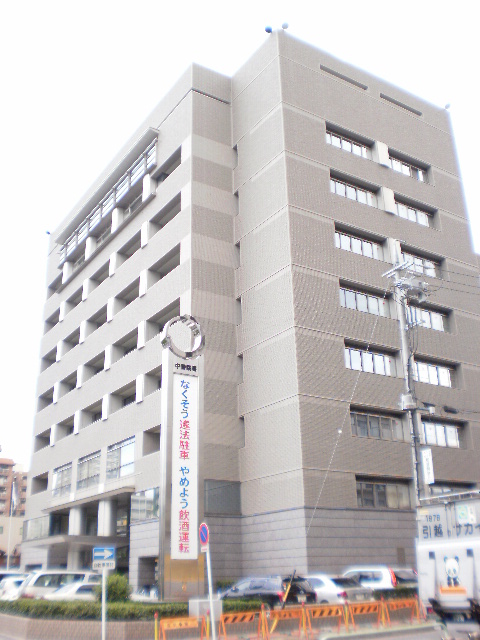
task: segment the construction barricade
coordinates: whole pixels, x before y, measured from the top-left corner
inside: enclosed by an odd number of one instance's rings
[[[393,623],[400,622],[404,622],[405,612],[410,613],[409,622],[419,622],[427,617],[426,616],[425,611],[419,602],[418,597],[413,598],[395,599],[390,599],[383,601],[389,620]]]
[[[345,625],[348,630],[350,626],[356,629],[356,620],[376,625],[377,627],[384,626],[390,623],[388,611],[385,607],[383,601],[369,601],[371,602],[359,603],[345,603]]]
[[[339,632],[342,622],[346,627],[345,609],[343,604],[334,605],[324,604],[322,605],[310,605],[305,608],[306,611],[307,623],[309,633],[315,633],[333,630],[333,628],[329,626],[332,622],[337,628],[337,632]]]
[[[173,634],[175,640],[180,637],[189,638],[192,636],[191,631],[194,629],[200,632],[200,640],[206,637],[206,628],[205,619],[202,615],[201,617],[168,618],[162,618],[160,621],[160,626],[161,640],[167,640],[166,633],[171,632],[176,632]],[[184,631],[189,632],[184,634]]]
[[[282,609],[274,609],[269,612],[269,619],[270,625],[266,627],[267,629],[269,639],[276,632],[281,635],[284,634],[293,635],[293,634],[298,626],[298,635],[301,636],[302,634],[308,638],[307,614],[304,605],[301,607],[288,608]],[[263,610],[263,614],[265,617],[265,613]]]
[[[228,631],[228,637],[231,640],[241,634],[242,638],[248,637],[265,638],[265,622],[263,618],[263,608],[262,611],[254,611],[230,613],[222,614],[219,623],[218,636],[219,640],[223,638],[227,640],[227,629]]]

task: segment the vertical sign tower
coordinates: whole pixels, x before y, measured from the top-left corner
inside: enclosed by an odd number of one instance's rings
[[[166,593],[166,581],[172,587],[181,582],[183,588],[187,589],[187,582],[198,582],[199,573],[203,574],[198,559],[199,485],[199,455],[203,408],[203,353],[205,340],[199,324],[192,316],[184,315],[172,319],[165,325],[162,337],[162,395],[160,457],[159,526],[159,560],[158,564],[159,600],[173,593]],[[185,333],[190,343],[190,350],[181,350],[176,341],[185,341]]]

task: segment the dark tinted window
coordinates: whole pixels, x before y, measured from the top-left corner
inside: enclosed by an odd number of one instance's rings
[[[333,581],[335,585],[342,587],[356,587],[360,586],[358,581],[356,579],[349,577],[351,578],[343,577],[339,577],[337,578],[332,578],[332,582]]]
[[[413,570],[395,570],[394,572],[397,579],[398,583],[407,582],[417,582],[417,576]]]
[[[309,578],[309,582],[312,586],[313,587],[322,587],[324,586],[324,582],[321,579],[317,578]]]

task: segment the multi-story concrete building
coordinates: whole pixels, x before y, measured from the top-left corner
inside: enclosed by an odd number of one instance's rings
[[[180,79],[51,237],[33,453],[22,558],[24,564],[88,565],[92,546],[109,542],[123,550],[119,559],[134,585],[153,582],[158,545],[158,511],[161,361],[160,331],[167,320],[181,313],[197,317],[206,334],[204,415],[200,443],[200,516],[209,522],[215,578],[296,570],[337,570],[354,561],[412,563],[415,528],[411,446],[407,419],[399,404],[405,386],[397,305],[386,272],[405,258],[428,289],[427,299],[408,312],[414,340],[419,439],[432,448],[436,484],[429,491],[472,488],[480,483],[479,451],[480,317],[477,258],[472,249],[448,112],[279,31],[231,78],[194,65]],[[166,576],[185,583],[180,568]]]
[[[13,505],[13,514],[17,517],[23,517],[25,514],[26,494],[27,488],[27,474],[24,473],[20,465],[16,465],[12,459],[4,458],[0,458],[0,516],[9,516],[10,512],[12,496],[12,489],[15,483],[16,498]]]

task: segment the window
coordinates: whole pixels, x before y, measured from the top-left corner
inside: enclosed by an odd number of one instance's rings
[[[134,456],[135,438],[133,437],[108,447],[107,454],[107,480],[115,478],[123,477],[134,472]]]
[[[379,439],[398,441],[409,441],[410,437],[407,426],[400,418],[392,416],[378,414],[355,412],[350,411],[351,420],[352,434],[361,437],[367,437]]]
[[[388,301],[385,298],[340,287],[340,303],[342,307],[373,314],[388,317],[390,317],[390,313]]]
[[[451,493],[460,493],[469,492],[473,490],[475,486],[471,484],[450,483],[438,482],[440,483],[434,482],[436,484],[430,485],[430,492],[432,496],[436,496],[443,495]]]
[[[401,173],[422,182],[427,182],[427,172],[426,170],[415,165],[399,159],[390,154],[389,153],[390,165],[393,170]]]
[[[439,263],[404,251],[402,250],[401,256],[403,261],[413,262],[413,265],[409,267],[414,272],[432,277],[439,277],[440,273],[440,267]]]
[[[439,331],[445,331],[445,315],[437,312],[413,306],[407,306],[406,309],[408,323],[412,325],[415,324],[427,328]]]
[[[55,497],[61,496],[70,493],[71,487],[72,463],[70,463],[58,468],[54,469],[52,479],[52,495]]]
[[[381,244],[368,240],[363,239],[341,232],[335,231],[335,246],[338,248],[371,258],[379,260],[384,260],[384,255],[383,248]]]
[[[425,211],[402,203],[395,200],[396,215],[400,217],[416,223],[426,227],[430,226],[430,222],[431,214],[429,214]]]
[[[345,364],[347,368],[354,370],[372,373],[387,376],[392,376],[396,375],[394,358],[388,355],[352,347],[345,346]]]
[[[131,522],[158,518],[158,506],[159,488],[153,488],[147,490],[138,492],[132,495],[131,502]]]
[[[415,361],[413,374],[416,381],[439,386],[452,387],[452,381],[454,370],[447,366],[418,361]]]
[[[346,198],[360,202],[360,203],[375,207],[377,206],[377,200],[376,195],[374,192],[340,180],[331,178],[330,181],[330,188],[331,192]]]
[[[460,448],[460,440],[459,435],[460,427],[446,423],[441,423],[424,420],[422,420],[421,427],[421,432],[420,436],[422,443],[429,445],[434,445],[452,448]]]
[[[77,467],[77,489],[81,489],[98,484],[100,475],[100,450],[89,455],[79,459]]]
[[[335,133],[332,131],[327,130],[326,135],[326,142],[335,147],[354,154],[361,157],[371,159],[371,150],[368,146],[364,144],[339,134]]]
[[[357,480],[356,484],[357,490],[357,506],[361,507],[399,509],[409,509],[411,505],[408,484],[404,483],[378,482],[377,481]]]

